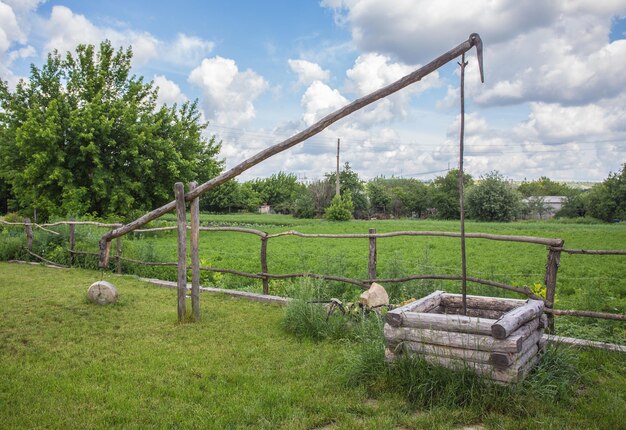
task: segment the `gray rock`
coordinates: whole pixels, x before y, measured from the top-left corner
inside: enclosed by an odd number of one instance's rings
[[[117,301],[118,295],[117,291],[114,285],[106,281],[97,281],[90,286],[88,290],[88,297],[90,301],[96,304],[103,305],[114,303]]]

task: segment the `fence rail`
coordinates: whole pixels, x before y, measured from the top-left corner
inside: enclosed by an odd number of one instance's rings
[[[462,281],[463,277],[458,275],[416,274],[393,278],[377,278],[377,240],[396,237],[440,237],[459,238],[461,233],[451,232],[423,231],[402,231],[378,233],[372,228],[365,234],[344,234],[304,233],[292,230],[272,234],[252,228],[222,226],[216,227],[200,226],[197,216],[193,216],[191,224],[187,224],[182,212],[178,225],[140,229],[132,232],[136,234],[158,232],[178,231],[178,235],[189,230],[193,236],[194,232],[234,232],[258,236],[260,240],[260,272],[252,273],[233,269],[212,267],[200,267],[199,262],[192,268],[192,289],[195,282],[199,287],[200,271],[230,274],[246,278],[257,279],[262,282],[263,294],[269,294],[269,279],[312,278],[349,284],[365,289],[373,282],[386,284],[407,282],[414,280],[431,280]],[[368,279],[356,279],[340,276],[304,272],[276,274],[269,271],[267,259],[267,244],[270,239],[275,239],[290,236],[306,239],[367,239],[369,247],[368,260]],[[580,310],[553,309],[561,253],[584,255],[626,255],[626,250],[596,250],[563,248],[563,239],[504,235],[481,233],[466,233],[467,239],[476,239],[545,245],[548,251],[545,274],[546,298],[542,298],[533,293],[527,286],[519,287],[491,280],[468,276],[464,279],[470,282],[514,292],[535,299],[544,301],[546,305],[545,310],[551,320],[553,316],[565,316],[586,317],[622,321],[626,321],[626,315],[612,313]],[[122,224],[70,220],[38,225],[25,218],[25,222],[8,222],[0,219],[0,224],[24,227],[26,239],[26,251],[34,258],[57,267],[66,267],[33,252],[33,227],[58,236],[60,233],[48,228],[69,225],[69,248],[66,249],[70,256],[71,265],[75,264],[74,256],[79,255],[87,255],[99,259],[99,253],[75,250],[75,226],[91,226],[101,228],[111,228]],[[121,273],[122,263],[150,266],[178,267],[182,274],[178,281],[186,283],[188,269],[186,251],[177,262],[153,262],[122,257],[121,238],[117,238],[115,261],[117,273]],[[191,251],[192,263],[198,253],[197,246]],[[181,259],[184,263],[181,268]]]

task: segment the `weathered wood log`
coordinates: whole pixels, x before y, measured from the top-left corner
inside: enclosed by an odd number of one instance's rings
[[[506,368],[516,363],[525,364],[531,357],[533,355],[537,354],[538,350],[538,345],[543,335],[543,330],[537,330],[525,340],[523,341],[521,351],[517,353],[510,353],[494,352],[490,354],[489,363],[499,368]]]
[[[618,352],[626,353],[626,345],[622,345],[603,342],[567,337],[558,336],[547,334],[542,338],[551,343],[555,343],[567,345],[577,347],[588,347]]]
[[[184,195],[184,184],[178,181],[174,186],[174,191],[176,199],[176,207],[178,226],[178,239],[177,243],[178,255],[177,271],[178,299],[178,304],[177,308],[178,314],[178,322],[184,321],[186,310],[186,293],[187,263],[186,234],[186,205]]]
[[[75,231],[76,227],[74,223],[70,222],[69,226],[69,246],[70,260],[70,264],[72,267],[75,263],[75,257],[74,253],[76,240],[75,239]],[[74,221],[75,220],[71,219],[69,221]]]
[[[368,269],[368,277],[371,279],[375,279],[377,276],[377,248],[376,237],[371,235],[376,234],[376,228],[370,228],[369,231],[370,236],[369,241],[369,246]]]
[[[261,243],[260,256],[261,270],[263,274],[268,273],[267,254],[267,235],[261,237]],[[263,294],[269,294],[269,280],[267,276],[263,275],[262,284]]]
[[[121,237],[117,237],[119,238],[116,238],[116,271],[117,275],[122,273],[121,258],[122,247],[121,242]]]
[[[496,320],[476,318],[462,315],[452,315],[429,313],[423,313],[405,312],[402,316],[402,327],[420,328],[467,333],[471,333],[487,335],[491,335],[491,327]]]
[[[485,364],[489,364],[489,361],[491,353],[484,351],[469,349],[456,348],[445,346],[429,344],[418,342],[406,341],[399,344],[391,350],[395,353],[402,353],[425,354],[447,358],[455,358]]]
[[[154,228],[138,229],[133,231],[133,233],[138,233],[136,234],[143,233],[153,232],[168,231],[172,231],[177,230],[178,226],[170,226],[166,227],[158,227]]]
[[[406,327],[394,327],[385,323],[384,330],[384,335],[388,345],[393,345],[405,341],[411,341],[460,348],[499,352],[520,352],[523,340],[522,336],[509,336],[508,338],[500,340],[492,337],[484,335],[467,333],[449,332],[441,330],[421,329],[414,329]]]
[[[607,319],[611,320],[626,321],[626,315],[621,314],[617,314],[602,312],[593,311],[573,310],[551,309],[546,309],[543,311],[549,315],[566,316],[589,317],[594,318]]]
[[[373,235],[367,234],[313,234],[303,233],[296,231],[288,231],[270,235],[267,237],[272,238],[291,235],[306,238],[368,238],[372,237],[379,238],[406,236],[422,236],[445,237],[459,238],[461,233],[451,232],[423,231],[403,231],[384,233],[378,233]],[[553,239],[536,237],[522,236],[502,235],[483,233],[466,233],[466,238],[472,238],[502,241],[506,241],[536,244],[550,246],[556,244],[561,243],[561,239]]]
[[[262,237],[268,236],[267,237],[271,237],[264,232],[259,230],[248,228],[230,227],[224,226],[222,227],[200,227],[200,231],[215,231],[213,232],[222,231],[229,231],[245,233],[253,234]]]
[[[29,252],[30,251],[32,250],[33,238],[33,233],[31,220],[29,218],[25,218],[24,222],[26,239],[26,248]]]
[[[403,314],[407,312],[428,312],[440,305],[441,297],[445,294],[443,291],[436,291],[420,299],[401,307],[392,310],[387,313],[385,318],[386,322],[392,326],[397,327],[402,326]]]
[[[507,312],[526,303],[526,300],[483,296],[467,295],[467,307],[481,309],[502,311]],[[462,298],[460,294],[456,294],[446,293],[441,299],[441,305],[445,307],[449,307],[462,308]]]
[[[342,282],[358,286],[363,289],[368,289],[370,285],[366,282],[343,277],[330,275],[322,275],[311,273],[301,273],[279,274],[274,274],[264,273],[259,276],[266,276],[269,278],[278,279],[299,278],[297,277],[308,278],[321,279],[325,280]]]
[[[551,250],[565,252],[569,254],[574,254],[597,255],[626,255],[626,250],[595,250],[575,249],[571,249],[555,247],[552,247]]]
[[[466,316],[483,319],[489,319],[495,321],[499,319],[503,315],[503,311],[485,309],[481,309],[473,308],[468,307],[466,311]],[[463,315],[462,307],[445,307],[441,306],[433,310],[430,312],[451,315]]]
[[[553,309],[556,292],[557,274],[560,263],[560,256],[561,252],[549,249],[548,253],[544,283],[546,287],[546,296],[545,300],[546,304],[546,308]],[[548,316],[548,331],[552,333],[554,332],[554,321],[551,313]],[[562,243],[557,247],[563,247],[563,240]]]
[[[199,242],[200,212],[199,214],[199,198],[197,197],[190,202],[190,218],[191,228],[190,243],[191,253],[192,275],[192,289],[191,293],[192,305],[192,310],[195,321],[200,321],[200,296],[199,292],[200,284],[200,271]],[[197,183],[194,181],[189,183],[189,189],[192,190],[197,187]]]
[[[55,266],[61,268],[66,268],[68,267],[54,262],[43,257],[27,249],[27,253],[32,256],[48,264],[49,265]]]
[[[306,129],[283,141],[264,150],[245,160],[229,170],[204,183],[186,195],[185,199],[189,201],[201,195],[207,191],[239,175],[257,164],[306,140],[322,131],[337,121],[372,103],[396,92],[421,79],[473,47],[480,43],[480,37],[476,34],[472,34],[467,40],[449,51],[433,60],[424,66],[400,79],[395,82],[354,101],[334,112],[326,116]],[[176,208],[176,200],[160,207],[125,225],[103,235],[100,241],[100,266],[105,267],[107,263],[106,242],[110,242],[114,238],[124,235],[169,212]]]
[[[540,324],[541,324],[541,320],[539,317],[528,322],[520,327],[514,332],[509,336],[518,336],[525,340],[535,333],[541,329]]]
[[[503,339],[527,322],[535,318],[539,318],[543,311],[544,307],[543,301],[529,300],[527,304],[514,309],[504,315],[492,325],[492,336],[497,339]]]

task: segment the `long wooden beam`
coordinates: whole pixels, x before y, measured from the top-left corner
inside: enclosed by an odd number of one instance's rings
[[[374,102],[390,95],[418,81],[469,50],[475,46],[481,51],[482,42],[478,34],[472,33],[467,40],[415,71],[407,75],[393,83],[354,101],[323,118],[315,124],[285,140],[262,151],[247,159],[231,169],[204,183],[185,195],[185,200],[190,201],[211,189],[239,175],[245,171],[265,160],[298,144],[319,133],[337,121]],[[108,232],[102,236],[99,243],[100,251],[99,265],[103,268],[108,264],[108,244],[113,239],[124,235],[169,212],[176,208],[176,202],[172,201],[131,222]],[[482,73],[482,64],[479,65]]]

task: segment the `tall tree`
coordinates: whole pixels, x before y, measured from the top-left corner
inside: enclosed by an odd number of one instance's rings
[[[514,219],[521,207],[521,197],[499,173],[494,171],[482,177],[478,183],[468,190],[467,195],[467,207],[469,217],[482,221],[510,221]]]
[[[41,216],[92,213],[100,215],[129,215],[161,205],[172,199],[172,187],[175,182],[195,180],[203,182],[221,172],[222,162],[215,160],[220,148],[213,138],[208,141],[202,134],[207,125],[201,122],[196,102],[188,102],[179,107],[157,106],[157,89],[131,73],[131,48],[115,50],[109,41],[104,41],[97,50],[94,45],[79,45],[74,53],[67,53],[64,58],[56,51],[50,54],[41,69],[31,65],[30,80],[19,82],[14,92],[8,90],[6,83],[2,83],[0,93],[2,141],[0,148],[0,177],[9,184],[19,210],[28,214],[36,209]]]
[[[533,181],[523,181],[516,190],[524,197],[539,196],[570,196],[574,194],[575,190],[563,183],[556,182],[547,177],[543,176],[538,179]]]
[[[459,173],[458,169],[452,169],[444,176],[437,177],[432,184],[433,189],[432,196],[432,203],[437,212],[437,217],[444,219],[459,219],[460,217],[459,177]],[[464,187],[470,187],[473,183],[472,176],[464,172]]]

